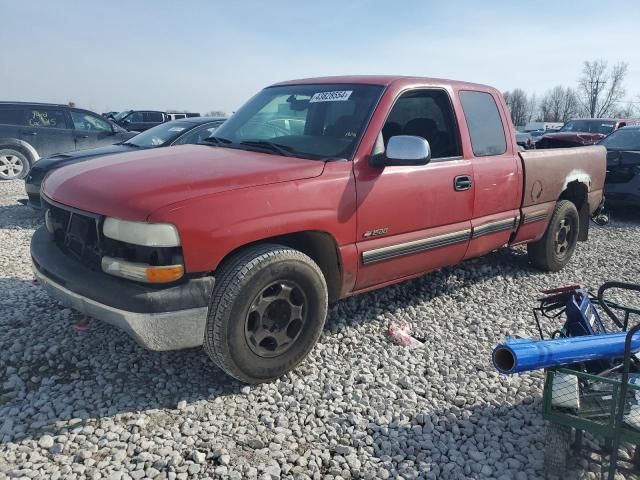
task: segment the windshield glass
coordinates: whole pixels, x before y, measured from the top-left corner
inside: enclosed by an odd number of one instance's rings
[[[595,133],[607,135],[613,131],[615,126],[615,122],[595,119],[593,120],[576,120],[568,122],[558,131],[563,132],[578,132]]]
[[[166,145],[170,143],[189,129],[194,127],[193,123],[182,121],[171,121],[153,127],[139,134],[124,142],[125,145],[132,145],[140,147],[149,148],[157,147]]]
[[[128,115],[131,111],[125,111],[117,113],[112,117],[117,121],[119,121],[121,120]]]
[[[316,159],[341,158],[351,159],[382,91],[382,86],[355,84],[316,84],[314,85],[289,85],[266,88],[256,95],[216,131],[216,137],[222,140],[225,147],[265,151],[282,154],[284,150],[294,156]]]
[[[629,150],[640,151],[640,128],[623,128],[616,131],[601,141],[600,144],[605,146],[608,150]]]

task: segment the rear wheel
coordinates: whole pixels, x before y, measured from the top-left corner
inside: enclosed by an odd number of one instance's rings
[[[229,375],[246,383],[260,383],[278,378],[292,369],[305,358],[317,341],[324,325],[327,309],[327,286],[321,270],[313,260],[303,253],[285,246],[271,244],[251,247],[232,257],[219,268],[209,308],[204,343],[205,350],[215,364]]]
[[[562,200],[557,203],[546,231],[544,235],[540,240],[528,244],[527,248],[529,257],[533,264],[544,270],[551,271],[559,271],[569,262],[577,244],[579,231],[579,217],[578,212],[574,204],[567,200]]]
[[[0,180],[12,180],[25,178],[29,171],[30,167],[29,159],[21,152],[11,149],[0,149]]]

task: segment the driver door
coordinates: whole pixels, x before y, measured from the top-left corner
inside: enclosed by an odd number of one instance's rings
[[[358,202],[357,247],[360,262],[356,283],[356,290],[366,289],[396,280],[413,276],[462,261],[471,238],[471,223],[474,201],[473,170],[471,162],[462,156],[460,137],[449,93],[441,88],[421,88],[403,92],[396,100],[379,136],[378,147],[383,149],[390,137],[398,135],[420,136],[429,140],[433,159],[424,166],[388,166],[384,168],[374,168],[367,161],[356,164],[356,185]]]

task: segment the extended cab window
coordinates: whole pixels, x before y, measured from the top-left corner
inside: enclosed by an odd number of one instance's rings
[[[49,109],[31,109],[27,108],[25,112],[25,124],[32,127],[42,127],[67,129],[67,127],[63,110]]]
[[[473,153],[476,157],[498,155],[502,154],[506,152],[506,139],[503,126],[497,105],[492,95],[486,92],[468,91],[461,91],[459,94],[470,135]]]
[[[79,130],[83,130],[107,132],[111,132],[112,130],[111,125],[106,121],[94,115],[88,113],[76,111],[71,111],[71,117],[75,129]]]
[[[396,102],[392,109],[382,130],[385,147],[390,137],[398,135],[410,135],[423,137],[429,142],[433,159],[458,156],[461,154],[458,140],[459,136],[451,103],[448,94],[442,90],[415,90],[403,94]]]

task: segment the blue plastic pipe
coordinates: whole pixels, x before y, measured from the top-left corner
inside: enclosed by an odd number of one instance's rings
[[[495,347],[492,357],[495,368],[503,374],[509,374],[597,360],[607,359],[624,356],[626,332],[608,334],[590,335],[543,340],[519,339],[507,339],[505,343]],[[632,341],[631,348],[633,353],[640,351],[640,335],[635,335]]]

